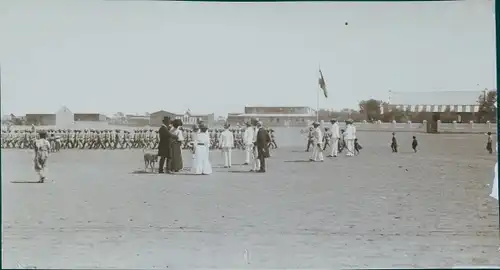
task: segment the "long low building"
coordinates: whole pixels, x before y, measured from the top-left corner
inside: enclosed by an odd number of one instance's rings
[[[150,114],[150,126],[161,126],[163,121],[164,117],[169,117],[172,119],[178,119],[182,120],[184,126],[192,126],[197,125],[201,121],[209,127],[213,126],[215,122],[215,117],[214,113],[208,114],[194,114],[190,111],[185,112],[184,114],[179,114],[170,112],[163,110],[161,110]]]
[[[46,126],[55,126],[56,124],[56,114],[54,113],[29,113],[25,115],[25,120],[27,125]]]
[[[316,111],[306,106],[300,106],[292,107],[288,106],[284,107],[266,107],[258,106],[260,107],[246,106],[243,113],[232,113],[228,114],[227,121],[230,124],[234,126],[240,125],[241,126],[253,119],[258,119],[263,122],[264,125],[269,126],[303,126],[307,125],[312,121],[316,121]]]
[[[445,113],[443,112],[472,113],[478,113],[480,106],[478,105],[417,105],[395,104],[389,104],[387,105],[383,105],[381,109],[381,113],[389,111],[397,110],[405,112],[416,112],[414,113],[423,112],[440,112]]]
[[[383,104],[380,109],[382,114],[386,114],[391,112],[398,111],[404,113],[408,119],[418,121],[435,119],[441,119],[441,121],[448,122],[454,121],[461,122],[476,121],[480,106],[477,100],[485,91],[442,91],[420,92],[392,92],[391,90],[387,104]]]

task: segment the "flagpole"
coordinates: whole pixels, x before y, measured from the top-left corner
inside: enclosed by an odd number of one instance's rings
[[[319,119],[319,109],[320,95],[319,90],[321,89],[317,89],[317,102],[316,106],[317,104],[316,109],[317,109],[316,112],[316,120],[318,123]]]
[[[316,121],[319,122],[319,110],[320,94],[320,89],[317,89],[317,101],[316,106],[317,104],[316,109]],[[321,70],[320,64],[318,64],[318,70]]]

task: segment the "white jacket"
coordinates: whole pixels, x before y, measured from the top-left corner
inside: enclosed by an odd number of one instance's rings
[[[259,129],[260,128],[254,127],[252,127],[254,133],[253,134],[253,143],[257,142],[257,137]]]
[[[317,127],[317,128],[313,130],[313,138],[314,144],[322,143],[323,141],[323,135],[320,127]]]
[[[345,130],[344,137],[347,140],[352,140],[356,139],[356,128],[352,125],[347,125]]]
[[[233,133],[229,130],[225,129],[221,134],[220,139],[220,147],[227,148],[233,148],[234,146],[234,140]]]
[[[254,137],[255,129],[252,127],[247,127],[245,130],[243,138],[243,141],[245,145],[252,145],[254,141]]]
[[[333,124],[332,125],[331,130],[333,140],[334,139],[339,139],[340,137],[340,128],[337,122]]]

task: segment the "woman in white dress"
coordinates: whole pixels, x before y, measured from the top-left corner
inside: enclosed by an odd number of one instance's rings
[[[200,126],[200,132],[196,135],[196,139],[194,142],[194,156],[192,169],[192,173],[200,175],[208,175],[212,173],[212,167],[209,159],[210,139],[209,135],[207,132],[208,128],[204,126]]]

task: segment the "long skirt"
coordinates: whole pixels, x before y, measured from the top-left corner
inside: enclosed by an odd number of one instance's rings
[[[179,142],[176,142],[172,143],[172,150],[171,148],[172,154],[172,158],[170,170],[176,172],[177,172],[183,169],[183,161],[181,147],[181,143]]]
[[[492,197],[498,200],[499,199],[498,194],[498,161],[495,166],[494,173],[494,178],[493,182],[492,191],[490,195]]]
[[[195,145],[195,150],[192,168],[192,173],[197,174],[207,174],[207,175],[212,173],[212,167],[209,158],[209,149],[207,146],[203,145]]]

